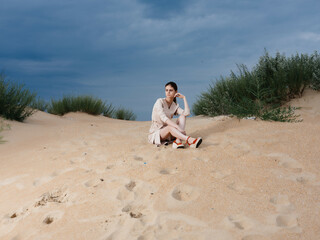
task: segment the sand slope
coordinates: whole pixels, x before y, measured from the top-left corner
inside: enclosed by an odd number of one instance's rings
[[[8,121],[12,129],[0,133],[7,142],[0,145],[0,239],[16,240],[29,239],[91,239],[106,240],[129,239],[143,240],[152,239],[217,239],[221,240],[234,239],[318,239],[320,232],[320,94],[309,89],[303,98],[292,101],[293,105],[302,107],[298,112],[305,121],[298,123],[281,123],[233,119],[226,117],[209,118],[205,117],[187,118],[187,133],[203,137],[204,141],[199,149],[174,150],[169,146],[156,147],[147,143],[147,133],[151,122],[131,122],[91,116],[80,113],[71,113],[61,117],[38,112],[23,123]]]

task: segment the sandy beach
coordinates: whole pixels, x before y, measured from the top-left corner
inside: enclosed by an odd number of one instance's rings
[[[241,240],[292,239],[320,239],[320,93],[309,89],[302,98],[291,100],[291,105],[302,108],[296,111],[304,121],[295,123],[285,123],[231,118],[226,116],[212,117],[191,117],[187,119],[187,133],[192,136],[202,136],[203,142],[199,149],[172,149],[172,145],[157,147],[147,142],[147,135],[151,122],[125,121],[79,113],[70,113],[61,117],[42,112],[36,112],[23,123],[5,120],[11,129],[0,132],[6,142],[0,144],[0,239],[7,240],[73,239],[122,240],[147,240],[151,239],[168,240],[207,240],[216,239],[220,240],[237,239]]]

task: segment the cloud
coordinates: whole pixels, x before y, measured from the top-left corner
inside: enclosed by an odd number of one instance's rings
[[[144,14],[147,18],[164,19],[173,18],[180,14],[183,14],[188,5],[190,4],[191,0],[174,0],[176,1],[168,0],[139,0],[139,2],[145,5]]]
[[[320,41],[320,34],[311,32],[305,32],[300,34],[300,38],[304,40],[318,42]]]
[[[320,3],[315,0],[302,1],[298,0],[239,1],[233,0],[220,1],[200,0],[135,0],[93,0],[62,1],[36,0],[25,1],[11,0],[2,5],[0,9],[0,70],[4,69],[11,78],[20,80],[37,90],[39,94],[52,97],[62,93],[75,92],[84,93],[88,92],[125,106],[128,104],[138,111],[138,106],[145,106],[146,111],[151,111],[154,98],[152,90],[156,98],[163,91],[162,86],[168,81],[176,81],[190,99],[190,106],[200,91],[207,89],[211,81],[235,69],[237,63],[243,63],[251,67],[255,64],[265,48],[272,53],[278,50],[290,54],[298,52],[309,53],[318,50],[320,25],[317,20]],[[141,89],[145,89],[149,93],[141,93]],[[147,116],[140,108],[141,116]]]

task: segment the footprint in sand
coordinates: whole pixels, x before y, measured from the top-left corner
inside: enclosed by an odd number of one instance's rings
[[[295,229],[298,233],[302,230],[298,227],[298,223],[296,215],[294,213],[295,208],[294,207],[290,202],[287,195],[283,195],[279,194],[279,195],[274,197],[270,199],[270,202],[276,206],[277,212],[281,214],[279,214],[275,216],[275,224],[277,227]]]
[[[305,172],[304,173],[300,173],[299,175],[294,176],[294,179],[292,179],[298,182],[298,183],[305,184],[315,184],[316,176],[314,174]]]
[[[57,220],[61,219],[64,214],[64,212],[60,211],[56,211],[48,213],[43,217],[43,224],[52,224],[52,223],[57,221]]]
[[[291,169],[297,172],[301,172],[303,168],[303,166],[296,160],[292,158],[286,154],[280,153],[272,153],[267,155],[269,157],[270,157],[276,161],[279,161],[279,165],[283,167]]]
[[[171,175],[176,173],[179,171],[177,169],[173,169],[163,168],[159,170],[159,173],[163,175]]]
[[[246,155],[250,153],[252,149],[251,149],[250,145],[245,142],[240,142],[235,140],[227,141],[222,142],[221,147],[222,147],[227,150],[227,149],[235,152],[233,153],[235,157],[240,157]]]
[[[69,168],[62,170],[58,170],[54,171],[51,175],[42,177],[35,180],[34,179],[33,186],[35,186],[36,187],[51,181],[54,178],[60,175],[70,171],[74,170],[74,168]]]
[[[243,237],[241,240],[271,240],[271,239],[262,235],[254,234],[250,235],[248,235]]]
[[[183,184],[180,184],[174,188],[171,194],[171,196],[175,199],[179,201],[191,201],[196,199],[200,196],[200,192],[195,188],[191,186]]]
[[[108,165],[105,170],[107,171],[113,168],[115,166],[113,165]]]
[[[21,207],[23,208],[19,208],[18,210],[6,215],[5,215],[4,219],[5,219],[11,222],[20,219],[26,215],[29,214],[29,208],[27,207]]]
[[[163,234],[163,238],[160,239],[185,239],[186,239],[185,236],[179,234],[183,234],[186,233],[186,229],[189,232],[194,232],[197,230],[202,229],[208,226],[206,222],[200,220],[200,219],[183,214],[174,212],[170,213],[168,212],[158,213],[156,221],[154,225],[155,229],[153,230],[156,232],[160,232]],[[205,239],[203,238],[198,238],[194,237],[196,238],[189,238],[192,239]],[[176,237],[173,237],[172,233],[175,233]],[[176,234],[180,235],[180,238],[177,238],[177,236]],[[214,239],[212,238],[204,238],[207,239]],[[165,236],[167,233],[169,235]],[[219,239],[223,239],[221,238],[216,238]],[[157,238],[153,238],[151,239],[155,239]]]
[[[143,157],[137,156],[136,155],[132,158],[134,158],[134,160],[139,161],[143,161]]]
[[[232,173],[232,171],[228,169],[229,170],[216,171],[212,171],[211,176],[212,176],[217,179],[222,179],[227,177],[231,175]]]
[[[12,231],[15,227],[17,222],[18,222],[23,219],[30,214],[29,207],[22,207],[17,210],[8,214],[7,214],[1,219],[0,220],[0,239],[2,239],[1,237],[7,234]]]
[[[134,200],[137,196],[137,195],[136,191],[132,191],[136,189],[137,183],[135,181],[129,180],[131,181],[123,186],[125,187],[121,187],[120,190],[119,190],[116,198],[119,200],[123,201],[124,200],[128,201],[131,200],[131,201]]]
[[[298,225],[297,220],[297,218],[295,216],[291,215],[278,215],[276,218],[276,225],[279,227],[292,228],[297,226]]]
[[[136,185],[137,184],[133,181],[130,181],[129,183],[124,186],[128,189],[126,190],[132,191],[133,189]]]
[[[226,220],[227,223],[226,224],[230,226],[230,225],[234,227],[239,230],[248,230],[252,229],[254,225],[253,221],[248,218],[244,216],[239,215],[236,215],[232,216],[228,216]]]
[[[242,183],[236,182],[232,182],[231,184],[227,185],[228,188],[237,192],[240,194],[249,193],[247,192],[252,192],[253,190],[253,189],[248,187]]]
[[[94,178],[96,179],[92,179],[85,182],[82,184],[86,187],[97,187],[100,183],[104,181],[104,179],[102,178]]]
[[[48,205],[46,204],[50,202],[59,203],[64,203],[68,201],[68,194],[60,189],[59,189],[57,190],[56,190],[49,192],[43,194],[40,199],[36,202],[34,206],[37,207],[43,206]]]
[[[141,218],[143,216],[142,212],[145,207],[135,207],[131,205],[129,205],[125,206],[122,210],[122,212],[128,213],[129,214],[131,218]]]
[[[10,240],[20,240],[25,239],[19,235],[17,235]]]
[[[288,214],[294,211],[294,206],[289,202],[288,197],[287,195],[282,195],[280,194],[270,199],[270,202],[274,205],[276,206],[277,212],[281,213]]]
[[[124,201],[124,200],[126,201],[130,201],[134,200],[134,192],[130,191],[125,187],[126,188],[123,188],[119,190],[116,198],[119,200]]]
[[[54,178],[50,176],[47,176],[45,177],[40,178],[36,179],[33,183],[33,187],[34,186],[36,187],[46,183],[52,180]]]
[[[63,174],[71,171],[75,169],[76,168],[66,168],[68,169],[60,170],[56,170],[49,176],[52,177],[56,177]]]
[[[0,181],[0,187],[3,186],[9,185],[16,182],[16,181],[20,179],[29,176],[26,174],[22,175],[19,175],[14,177],[8,178],[5,179]]]

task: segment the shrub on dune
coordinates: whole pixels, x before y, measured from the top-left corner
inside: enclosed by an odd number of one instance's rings
[[[313,56],[313,65],[314,69],[311,81],[311,88],[313,88],[315,90],[320,90],[320,57],[318,53],[316,52]]]
[[[20,121],[22,122],[26,118],[31,115],[35,111],[29,107],[36,97],[36,93],[31,93],[29,90],[24,88],[24,85],[19,85],[7,80],[4,74],[0,74],[0,115],[7,119]]]
[[[280,106],[295,97],[300,97],[306,87],[311,87],[320,91],[320,58],[317,52],[309,56],[306,54],[297,55],[287,58],[278,52],[275,57],[271,57],[266,51],[263,57],[261,57],[258,64],[250,72],[245,65],[238,65],[238,73],[231,72],[230,76],[226,77],[222,77],[215,83],[209,86],[207,92],[202,93],[196,102],[193,106],[193,111],[195,115],[206,115],[213,116],[229,114],[239,117],[248,117],[253,116],[258,117],[264,120],[283,121],[295,121],[294,108],[290,107],[282,107]]]
[[[93,115],[100,115],[104,113],[107,107],[105,103],[101,100],[93,97],[91,96],[66,96],[59,100],[51,100],[51,102],[48,107],[48,112],[54,114],[59,115],[63,115],[70,112],[84,112]]]

